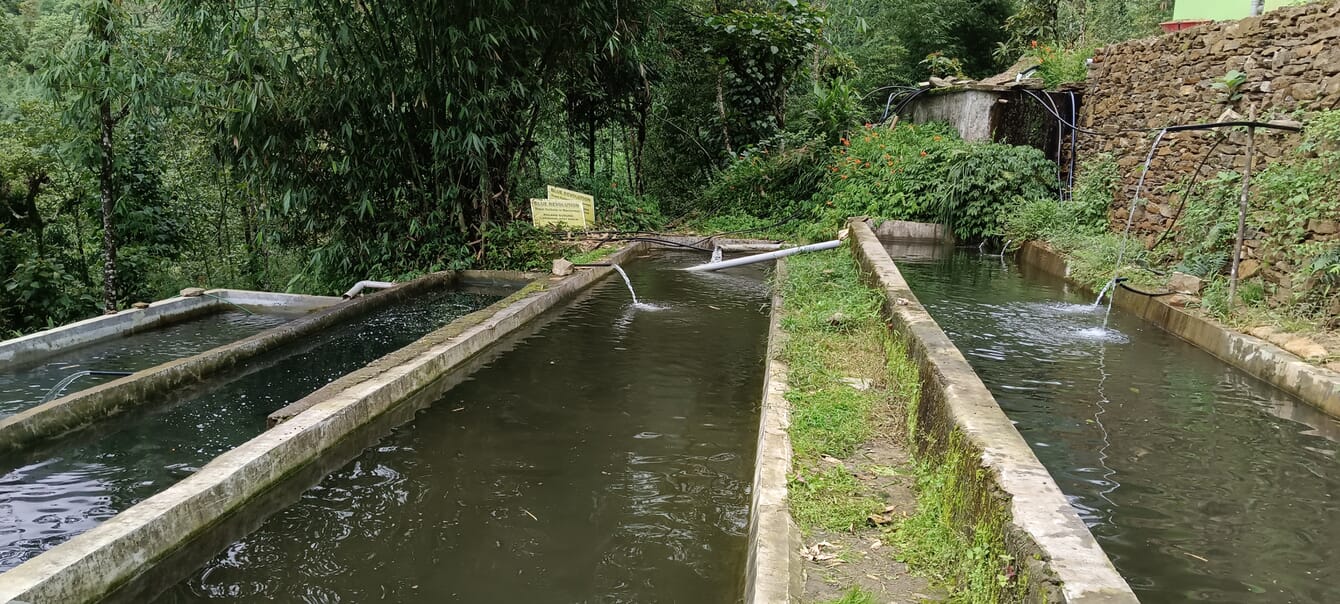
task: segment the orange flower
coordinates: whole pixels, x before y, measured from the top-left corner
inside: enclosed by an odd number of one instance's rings
[[[843,179],[847,179],[850,177],[846,174],[842,174],[841,177]]]
[[[936,142],[940,142],[942,139],[942,137],[938,135],[934,135],[936,136],[933,136],[932,140]]]
[[[923,151],[920,152],[920,156],[924,157],[927,156],[927,152],[923,150]]]
[[[840,140],[843,146],[850,146],[850,142],[847,138],[843,137]]]
[[[1030,44],[1032,48],[1037,48],[1038,44],[1039,43],[1035,40],[1031,40]]]

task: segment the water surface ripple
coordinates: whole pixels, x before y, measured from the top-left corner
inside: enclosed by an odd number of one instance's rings
[[[933,254],[923,250],[897,263],[915,293],[969,360],[1143,602],[1340,603],[1340,463],[1336,456],[1340,423],[1155,327],[1115,308],[1105,326],[1105,309],[1092,307],[1092,296],[1071,291],[1062,280],[1042,275],[1021,275],[1018,267],[966,251]]]
[[[497,300],[495,296],[443,290],[389,306],[352,322],[337,326],[250,359],[242,370],[177,392],[173,400],[146,413],[134,413],[85,432],[66,442],[13,459],[0,458],[4,473],[0,478],[0,571],[7,570],[87,530],[195,472],[208,461],[265,430],[268,414],[457,318]]]
[[[122,337],[110,339],[80,347],[33,364],[12,365],[0,368],[0,417],[11,415],[37,405],[54,386],[73,373],[86,370],[113,371],[139,371],[169,361],[190,356],[252,335],[298,316],[293,314],[245,313],[235,310],[226,310],[217,313]],[[116,377],[90,375],[79,378],[64,390],[65,395],[116,379]]]
[[[320,602],[737,602],[742,595],[749,499],[766,337],[769,289],[757,265],[710,274],[674,270],[701,262],[701,257],[672,255],[625,266],[642,305],[635,306],[619,276],[607,278],[541,330],[517,345],[318,485],[159,599],[160,603],[205,600]]]

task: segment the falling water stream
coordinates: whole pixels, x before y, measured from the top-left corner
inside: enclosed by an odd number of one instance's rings
[[[662,310],[649,313],[629,303],[618,280],[606,279],[569,306],[541,317],[550,321],[346,465],[331,474],[249,536],[235,542],[157,601],[454,602],[637,602],[734,603],[742,598],[749,501],[767,329],[769,289],[763,264],[706,274],[677,270],[702,261],[700,256],[669,253],[637,264],[627,281]]]
[[[619,264],[615,263],[611,265],[614,270],[618,272],[623,279],[624,283],[626,284],[634,305],[640,304],[639,303],[636,293],[629,277],[622,267]]]
[[[1143,602],[1340,603],[1340,443],[1340,422],[1120,309],[1106,310],[1059,279],[952,249],[920,250],[889,246],[910,286],[973,366]]]

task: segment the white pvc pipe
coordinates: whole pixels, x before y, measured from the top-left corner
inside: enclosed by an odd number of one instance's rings
[[[787,256],[803,252],[816,251],[837,248],[842,244],[840,239],[826,242],[786,249],[713,263],[699,265],[682,269],[689,271],[712,271],[755,263]]]
[[[364,288],[379,289],[386,289],[397,285],[393,282],[388,282],[364,280],[357,283],[349,290],[343,294],[343,298],[348,299],[358,295]]]

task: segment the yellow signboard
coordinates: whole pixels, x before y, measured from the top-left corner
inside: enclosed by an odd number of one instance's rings
[[[587,225],[595,225],[595,219],[594,198],[592,195],[548,185],[547,190],[548,198],[552,200],[573,200],[582,202]]]
[[[571,228],[586,228],[588,224],[586,220],[583,202],[577,200],[557,199],[531,199],[530,203],[533,223],[536,227],[559,226],[565,226]]]

